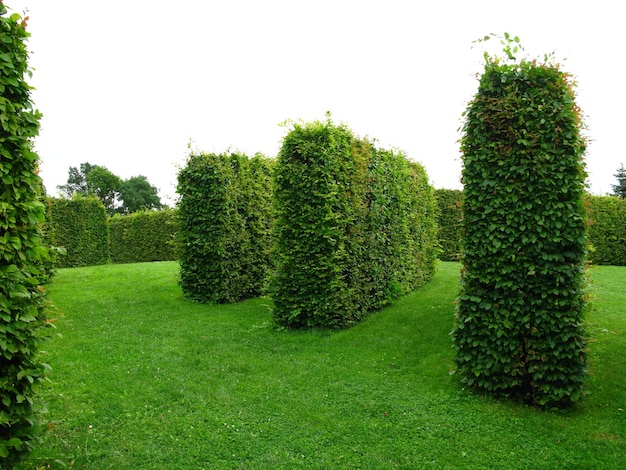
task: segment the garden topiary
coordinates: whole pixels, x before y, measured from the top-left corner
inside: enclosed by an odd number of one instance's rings
[[[436,258],[436,228],[434,191],[422,166],[409,160],[400,152],[378,149],[369,140],[357,138],[347,126],[334,124],[329,118],[326,122],[296,123],[286,136],[278,156],[274,175],[275,241],[274,249],[275,267],[271,282],[275,321],[281,326],[291,328],[340,328],[350,326],[362,320],[366,314],[426,283],[434,275]]]
[[[586,227],[583,194],[586,176],[583,159],[586,144],[581,132],[581,111],[576,105],[572,77],[550,61],[514,60],[514,47],[519,40],[505,34],[505,51],[510,61],[487,57],[477,92],[467,109],[461,144],[463,155],[463,258],[462,283],[453,335],[456,352],[456,365],[465,383],[474,390],[519,397],[532,404],[554,406],[570,405],[581,397],[586,365],[586,345],[583,324],[586,241]]]
[[[271,240],[270,236],[272,186],[271,177],[273,161],[260,154],[251,157],[238,153],[195,153],[190,155],[185,166],[179,171],[177,191],[180,195],[177,214],[178,218],[178,243],[181,271],[181,284],[185,296],[196,301],[207,302],[230,303],[257,296],[264,292],[268,273],[271,263],[270,254]]]
[[[45,291],[40,285],[50,276],[48,251],[44,245],[42,231],[45,209],[42,199],[42,183],[38,173],[39,157],[33,150],[32,139],[38,134],[40,114],[31,103],[31,89],[24,79],[30,74],[25,42],[29,35],[26,29],[26,19],[17,14],[8,15],[6,6],[0,2],[0,180],[2,184],[0,192],[0,468],[14,468],[31,449],[37,437],[37,417],[34,410],[37,388],[43,380],[47,365],[41,362],[38,353],[41,343],[47,338],[50,322],[46,315]]]

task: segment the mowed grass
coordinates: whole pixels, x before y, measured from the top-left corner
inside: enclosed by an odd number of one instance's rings
[[[271,300],[262,298],[231,305],[203,305],[185,301],[178,285],[176,262],[61,269],[49,287],[50,297],[58,308],[57,334],[46,346],[45,360],[52,365],[51,385],[44,390],[46,431],[42,445],[34,453],[28,468],[107,469],[290,469],[294,468],[517,469],[626,469],[626,268],[602,267],[592,269],[594,305],[588,315],[590,370],[584,400],[572,410],[550,411],[475,395],[463,389],[453,371],[453,351],[450,338],[460,265],[441,262],[435,279],[428,285],[368,318],[364,323],[345,331],[280,331],[271,323]]]

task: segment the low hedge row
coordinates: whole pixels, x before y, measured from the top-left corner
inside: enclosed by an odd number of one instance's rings
[[[109,230],[105,208],[97,198],[83,198],[65,199],[49,198],[47,208],[48,241],[51,245],[64,248],[65,254],[57,257],[59,268],[105,264],[109,262]]]
[[[177,228],[176,211],[169,209],[157,211],[143,211],[125,215],[116,215],[109,219],[110,245],[111,263],[128,263],[177,260],[176,239]]]
[[[126,216],[117,215],[107,221],[97,200],[83,199],[71,200],[50,198],[48,202],[46,236],[49,245],[65,248],[68,254],[55,255],[55,265],[59,267],[71,267],[109,263],[124,263],[177,260],[177,252],[175,239],[177,231],[177,216],[174,210],[140,212]],[[611,196],[596,196],[588,195],[585,200],[589,218],[588,236],[590,244],[589,261],[597,265],[613,265],[626,266],[626,200]],[[446,261],[459,261],[461,246],[462,191],[454,189],[436,189],[435,196],[438,207],[437,213],[439,253],[439,259]],[[104,246],[109,246],[108,253]]]
[[[626,200],[613,196],[587,196],[586,203],[588,214],[588,234],[590,245],[589,260],[595,265],[609,265],[626,266]]]
[[[177,260],[175,237],[178,228],[175,210],[145,211],[123,216],[117,215],[109,219],[99,199],[79,197],[72,199],[48,198],[45,231],[46,243],[50,246],[62,248],[62,254],[52,251],[54,266],[62,268],[105,264],[109,262],[118,263],[126,263]],[[53,271],[53,266],[46,266],[48,271]]]

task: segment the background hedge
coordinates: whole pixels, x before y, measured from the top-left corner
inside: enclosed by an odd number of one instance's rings
[[[109,262],[109,235],[107,217],[104,206],[98,199],[78,197],[70,200],[53,198],[48,199],[48,220],[51,241],[54,246],[61,247],[66,250],[66,254],[58,256],[59,267],[73,267],[105,264]]]
[[[347,127],[335,125],[328,121],[294,125],[285,138],[278,157],[274,180],[275,228],[275,269],[271,285],[276,323],[288,327],[313,327],[340,328],[356,323],[368,312],[378,308],[430,279],[434,271],[436,226],[434,196],[423,168],[416,164],[410,164],[404,155],[376,148],[368,141],[357,139]]]
[[[177,260],[176,238],[177,230],[177,216],[174,210],[168,209],[136,212],[128,215],[116,215],[108,220],[110,241],[110,257],[112,263],[128,263]]]
[[[587,205],[589,224],[588,232],[591,249],[589,255],[589,259],[593,264],[626,266],[626,200],[613,196],[587,196]]]
[[[593,264],[600,265],[611,265],[626,266],[626,201],[614,196],[585,195],[585,205],[588,222],[588,240],[590,248],[588,255],[588,261]],[[440,259],[448,261],[457,261],[461,250],[460,246],[462,227],[462,190],[438,189],[436,195],[439,207],[438,219],[439,231],[439,242],[442,249]]]
[[[442,261],[459,261],[461,257],[461,247],[462,219],[462,190],[448,189],[436,189],[435,195],[438,206],[437,217],[438,229],[439,227],[438,236],[440,250],[439,257]]]
[[[250,158],[240,153],[212,154],[191,154],[185,166],[179,171],[177,192],[181,195],[178,206],[181,277],[181,285],[186,296],[199,301],[234,302],[259,295],[264,291],[270,263],[271,237],[270,239],[272,184],[271,178],[272,161],[260,155]]]
[[[410,238],[412,247],[411,258],[415,264],[415,270],[410,272],[410,284],[411,290],[418,288],[431,280],[436,271],[436,263],[439,251],[437,215],[437,204],[434,187],[430,185],[426,169],[420,164],[409,160],[409,170],[411,181],[409,185],[410,193],[408,220],[410,231]]]
[[[586,367],[586,348],[583,321],[586,241],[583,196],[585,176],[583,157],[585,142],[580,133],[581,115],[576,105],[570,77],[555,65],[524,61],[510,65],[488,60],[475,97],[468,107],[462,140],[464,195],[463,271],[462,284],[453,336],[457,350],[456,365],[466,384],[475,390],[517,396],[535,404],[555,406],[567,405],[580,399]]]

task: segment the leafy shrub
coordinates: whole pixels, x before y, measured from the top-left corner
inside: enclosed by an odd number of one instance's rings
[[[25,41],[29,34],[25,29],[25,22],[16,13],[8,16],[6,7],[0,2],[0,113],[0,179],[3,183],[0,195],[0,463],[1,468],[13,468],[33,446],[36,436],[36,417],[33,410],[38,386],[43,379],[46,366],[39,359],[37,354],[42,341],[46,340],[49,323],[45,313],[45,290],[40,286],[46,274],[45,265],[48,254],[42,239],[42,227],[45,215],[45,208],[42,202],[42,183],[38,175],[38,155],[33,151],[31,139],[38,134],[40,113],[33,108],[30,98],[30,88],[24,79],[29,73]]]
[[[348,236],[350,230],[362,236],[366,208],[363,198],[367,183],[367,163],[363,149],[355,145],[351,132],[345,128],[317,122],[307,125],[296,125],[285,138],[278,157],[274,183],[275,225],[275,254],[276,268],[272,281],[272,295],[274,302],[274,317],[278,324],[293,327],[318,326],[337,327],[342,326],[362,313],[354,302],[353,289],[367,289],[360,270],[352,252],[358,249],[359,244]],[[367,245],[367,241],[363,239],[361,246]]]
[[[339,328],[355,324],[367,313],[408,292],[429,279],[434,272],[436,227],[434,219],[435,204],[433,193],[423,168],[417,164],[410,164],[404,155],[376,148],[368,141],[357,139],[347,127],[335,125],[328,121],[295,125],[285,138],[279,154],[274,176],[275,232],[275,270],[271,285],[274,304],[274,318],[281,326]]]
[[[587,257],[589,262],[598,265],[626,265],[626,202],[614,196],[596,196],[587,194],[584,199],[588,222],[588,244],[591,248]],[[442,251],[439,258],[445,261],[455,261],[459,259],[461,250],[462,214],[462,190],[438,189],[436,195],[439,207],[438,217],[439,235],[439,241]]]
[[[451,189],[438,189],[434,192],[438,204],[437,221],[439,229],[438,236],[439,244],[441,251],[438,258],[444,261],[459,261],[461,254],[461,237],[462,215],[462,191]]]
[[[589,223],[588,234],[592,249],[588,257],[592,263],[600,265],[613,265],[626,266],[626,200],[613,196],[586,196]]]
[[[53,246],[64,248],[66,254],[58,257],[60,267],[72,267],[105,264],[109,262],[109,235],[106,212],[103,205],[98,199],[90,197],[76,197],[70,200],[53,198],[49,199],[48,212],[49,223]]]
[[[586,366],[586,347],[582,325],[584,301],[585,219],[583,196],[585,173],[582,158],[586,144],[580,133],[581,117],[575,102],[570,77],[555,65],[523,61],[518,64],[502,64],[497,60],[488,60],[480,80],[478,92],[468,107],[462,140],[464,195],[463,271],[462,284],[453,336],[457,351],[456,366],[471,389],[519,396],[537,405],[567,405],[580,399]]]
[[[117,214],[108,220],[110,237],[110,249],[111,263],[128,263],[177,260],[175,239],[177,231],[177,217],[174,210],[161,210],[159,211],[142,211],[122,216]]]
[[[415,271],[410,274],[410,282],[411,290],[420,287],[432,279],[436,271],[436,263],[439,250],[437,215],[437,205],[435,193],[435,189],[430,185],[425,168],[416,162],[409,162],[409,171],[411,179],[409,186],[409,204],[408,221],[412,251],[410,259],[414,261]]]
[[[63,249],[54,246],[54,230],[50,223],[49,199],[45,194],[45,188],[42,187],[42,200],[44,204],[45,216],[45,221],[42,227],[42,240],[48,251],[48,255],[40,262],[41,273],[40,277],[42,284],[46,284],[53,278],[57,271],[58,263],[58,257],[59,253],[64,253]]]
[[[185,166],[178,174],[178,192],[181,198],[178,206],[181,276],[181,285],[186,296],[199,301],[234,302],[259,295],[264,291],[270,260],[271,240],[270,236],[272,187],[271,182],[272,161],[260,155],[250,158],[242,154],[203,154],[191,154]]]

